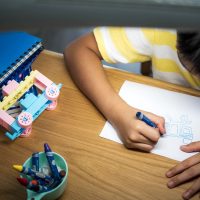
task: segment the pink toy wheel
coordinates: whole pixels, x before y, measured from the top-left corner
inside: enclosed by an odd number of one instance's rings
[[[32,126],[31,126],[27,128],[26,128],[19,137],[21,137],[19,138],[27,137],[31,134],[32,128]]]
[[[57,105],[57,100],[53,101],[52,102],[52,103],[48,105],[49,106],[45,109],[48,110],[52,110],[56,109]]]
[[[52,86],[48,86],[45,91],[46,96],[48,100],[52,100],[53,101],[57,99],[59,95],[60,92],[59,91],[58,87],[55,85],[50,85]]]
[[[27,128],[27,127],[31,126],[33,119],[32,120],[32,115],[30,113],[26,112],[22,112],[18,117],[18,121],[19,125],[23,128]]]

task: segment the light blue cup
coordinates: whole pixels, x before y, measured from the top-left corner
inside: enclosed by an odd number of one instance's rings
[[[60,155],[54,152],[54,156],[56,164],[58,167],[66,171],[66,174],[62,181],[58,186],[51,190],[47,192],[38,193],[28,189],[26,190],[27,192],[27,200],[54,200],[60,197],[63,193],[65,189],[67,181],[68,171],[68,166],[64,158]],[[46,156],[44,152],[40,152],[39,154],[39,158],[40,168],[44,166],[48,166],[48,162],[46,158]],[[23,166],[32,168],[32,157],[29,157],[25,162],[23,165]],[[22,177],[27,177],[23,174],[21,174]]]

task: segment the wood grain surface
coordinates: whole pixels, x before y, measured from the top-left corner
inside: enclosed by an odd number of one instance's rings
[[[44,50],[38,57],[34,63],[33,68],[38,70],[56,83],[63,83],[57,109],[53,111],[44,111],[40,117],[33,122],[33,129],[31,135],[27,138],[18,138],[14,141],[10,141],[1,130],[0,139],[0,200],[19,200],[26,199],[26,190],[17,182],[16,177],[20,174],[12,168],[12,164],[23,164],[26,159],[34,152],[43,151],[43,144],[46,142],[51,146],[52,150],[62,155],[67,161],[69,168],[68,181],[66,189],[64,193],[60,198],[62,200],[140,200],[176,200],[181,199],[181,195],[185,189],[189,187],[192,183],[188,183],[174,189],[168,189],[166,185],[168,179],[164,176],[166,171],[178,162],[157,155],[129,150],[122,145],[99,137],[99,134],[103,127],[105,120],[101,114],[93,105],[77,88],[72,81],[65,66],[62,54],[52,52]],[[151,78],[111,69],[105,69],[108,79],[118,92],[124,80],[134,81],[193,95],[200,96],[200,92],[190,89],[154,80]],[[197,194],[193,199],[199,199]]]

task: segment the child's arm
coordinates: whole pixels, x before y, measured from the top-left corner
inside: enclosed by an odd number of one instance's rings
[[[102,57],[98,49],[93,33],[91,33],[82,37],[74,42],[67,48],[65,50],[64,54],[66,63],[70,73],[73,79],[77,85],[83,92],[96,106],[111,123],[115,127],[124,143],[127,148],[140,149],[138,150],[150,151],[154,146],[157,142],[160,136],[160,133],[164,133],[164,119],[151,113],[144,112],[144,114],[157,124],[158,129],[153,128],[147,125],[143,122],[136,119],[135,114],[138,110],[138,109],[131,107],[119,97],[119,95],[115,92],[105,75],[104,70],[101,63]]]

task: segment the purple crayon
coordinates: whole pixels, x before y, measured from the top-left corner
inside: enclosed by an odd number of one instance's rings
[[[44,149],[46,156],[47,160],[49,164],[50,170],[51,168],[52,175],[55,179],[60,180],[61,180],[57,167],[55,161],[53,153],[51,149],[47,143],[44,144]]]

